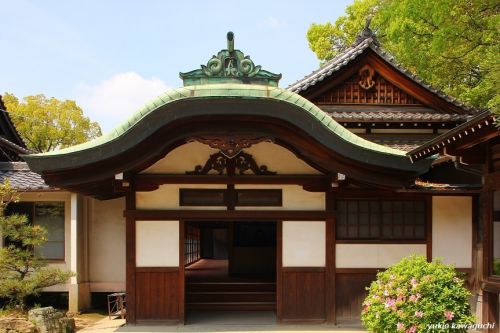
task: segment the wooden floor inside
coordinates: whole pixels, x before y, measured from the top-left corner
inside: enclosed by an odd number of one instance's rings
[[[275,282],[275,276],[264,276],[257,273],[256,274],[240,276],[230,276],[228,270],[228,260],[218,259],[201,259],[185,268],[185,274],[186,282],[263,282]]]

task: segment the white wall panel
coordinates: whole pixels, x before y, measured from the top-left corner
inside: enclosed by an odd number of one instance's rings
[[[179,267],[179,221],[136,221],[136,267]]]
[[[399,262],[402,258],[412,254],[417,254],[426,255],[426,244],[336,244],[336,268],[385,268],[395,263]]]
[[[284,221],[282,227],[282,263],[283,267],[324,267],[326,260],[325,256],[326,252],[326,226],[324,221]]]
[[[472,197],[452,196],[434,196],[432,199],[432,251],[433,257],[442,257],[444,263],[453,264],[459,268],[472,268]]]

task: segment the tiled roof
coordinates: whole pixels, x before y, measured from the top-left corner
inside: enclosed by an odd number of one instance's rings
[[[448,122],[452,121],[459,122],[464,122],[471,116],[457,114],[453,114],[441,112],[437,112],[432,109],[423,107],[415,108],[411,109],[407,108],[383,107],[385,106],[378,107],[354,108],[350,107],[348,108],[336,105],[318,105],[321,109],[331,115],[338,122],[372,121],[413,122]]]
[[[397,70],[427,90],[437,95],[448,102],[453,104],[458,107],[471,112],[479,111],[466,105],[455,98],[448,95],[436,89],[419,77],[405,68],[395,60],[394,56],[379,46],[376,38],[369,28],[365,29],[353,45],[318,69],[303,78],[288,86],[287,89],[294,92],[299,93],[318,83],[329,77],[334,73],[339,71],[354,60],[368,49],[370,49],[390,64]]]
[[[12,187],[20,191],[53,190],[57,190],[48,186],[44,181],[39,174],[31,171],[28,166],[26,162],[0,162],[0,182],[4,182],[7,178],[8,179]]]

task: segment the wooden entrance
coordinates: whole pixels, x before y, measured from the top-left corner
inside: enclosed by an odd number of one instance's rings
[[[184,239],[185,259],[185,302],[186,312],[197,311],[271,311],[276,312],[276,249],[277,241],[276,230],[277,223],[273,221],[231,221],[225,222],[203,221],[185,222],[186,231]],[[192,253],[198,249],[200,253]],[[193,261],[193,257],[198,259]]]

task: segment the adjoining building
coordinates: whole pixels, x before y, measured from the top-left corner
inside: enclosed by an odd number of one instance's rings
[[[225,309],[274,311],[278,322],[318,322],[341,323],[358,321],[366,286],[374,279],[376,272],[415,252],[430,259],[439,257],[466,273],[468,284],[475,292],[474,305],[482,289],[480,220],[481,170],[451,158],[436,158],[437,148],[430,147],[432,154],[419,155],[418,147],[468,120],[477,113],[422,82],[399,66],[380,46],[367,26],[352,47],[319,69],[286,89],[277,87],[281,76],[263,69],[234,47],[234,34],[228,33],[227,46],[200,68],[180,75],[185,86],[168,91],[151,101],[108,134],[87,143],[49,153],[23,155],[31,170],[41,175],[46,184],[59,190],[65,211],[64,263],[78,273],[67,285],[72,309],[88,307],[92,293],[127,290],[127,323],[152,322],[184,322],[187,311]]]

